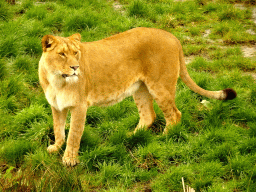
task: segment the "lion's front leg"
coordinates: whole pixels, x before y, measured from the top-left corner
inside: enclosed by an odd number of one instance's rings
[[[54,145],[50,145],[47,149],[49,153],[57,152],[63,144],[65,141],[65,124],[68,110],[66,109],[62,110],[64,111],[59,111],[52,107],[52,111],[54,127],[55,143]]]
[[[67,145],[63,158],[63,164],[69,166],[75,166],[78,162],[79,164],[78,155],[78,150],[79,152],[81,138],[83,133],[86,116],[87,106],[79,106],[71,109],[71,125],[67,141]]]

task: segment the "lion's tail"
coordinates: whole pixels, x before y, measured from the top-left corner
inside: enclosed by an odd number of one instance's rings
[[[219,91],[210,91],[203,89],[196,84],[191,78],[188,73],[186,68],[184,56],[182,48],[180,48],[180,53],[179,57],[180,61],[180,76],[183,81],[190,89],[199,94],[207,97],[210,98],[221,100],[231,100],[235,98],[237,94],[236,93],[233,89],[229,88]]]

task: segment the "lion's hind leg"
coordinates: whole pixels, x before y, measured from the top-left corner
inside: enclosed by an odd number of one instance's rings
[[[139,129],[147,128],[151,126],[154,121],[156,117],[156,115],[153,108],[153,98],[151,94],[149,92],[144,82],[134,94],[133,96],[139,112],[140,118],[139,122],[134,132],[135,132]]]
[[[156,101],[163,112],[166,122],[166,127],[163,133],[165,134],[169,132],[168,131],[170,127],[170,125],[174,125],[180,122],[181,118],[181,113],[177,108],[175,104],[174,100],[168,99],[163,100],[161,99],[156,99]]]
[[[154,85],[155,89],[150,89],[150,90],[152,93],[156,102],[160,108],[163,112],[166,122],[166,127],[163,133],[165,134],[168,132],[168,128],[170,128],[170,125],[174,125],[180,122],[181,118],[181,113],[177,108],[175,104],[175,93],[176,89],[175,88],[175,84],[167,88],[163,86],[155,86]]]

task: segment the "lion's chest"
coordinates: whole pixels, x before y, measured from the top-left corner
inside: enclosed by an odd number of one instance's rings
[[[61,111],[66,108],[71,107],[75,105],[76,98],[74,93],[72,92],[67,92],[67,90],[57,90],[49,86],[46,91],[45,95],[47,100],[51,106],[60,111]]]

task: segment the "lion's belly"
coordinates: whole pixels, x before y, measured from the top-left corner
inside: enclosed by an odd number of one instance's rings
[[[89,94],[87,99],[90,106],[94,105],[101,106],[105,106],[112,105],[123,100],[123,99],[132,95],[138,90],[140,86],[143,82],[142,81],[138,81],[129,86],[125,89],[117,90],[119,91],[114,91],[110,93],[104,94],[102,94],[98,92],[93,92]]]
[[[75,105],[76,98],[74,93],[70,92],[72,93],[67,93],[67,91],[63,90],[59,90],[57,91],[54,89],[50,87],[48,87],[46,93],[45,93],[47,101],[49,102],[49,104],[57,110],[62,111],[64,109]]]

